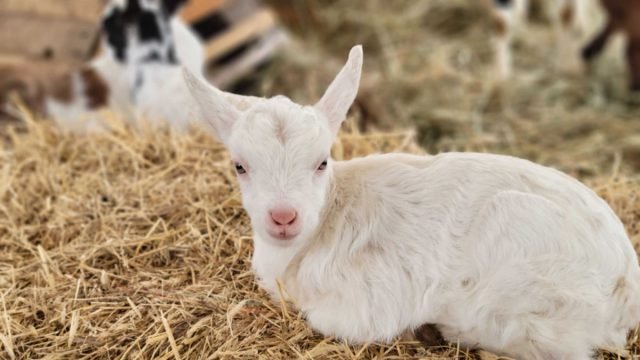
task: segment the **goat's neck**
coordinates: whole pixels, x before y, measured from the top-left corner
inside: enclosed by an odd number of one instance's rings
[[[260,238],[254,233],[254,252],[252,260],[252,266],[256,274],[259,278],[261,285],[274,295],[277,295],[277,285],[276,280],[281,279],[288,265],[299,249],[300,248],[295,246],[285,247],[274,245]]]

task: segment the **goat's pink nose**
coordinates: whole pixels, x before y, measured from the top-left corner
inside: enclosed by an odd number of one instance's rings
[[[272,220],[278,225],[290,225],[296,220],[297,214],[296,210],[290,207],[283,207],[274,209],[270,212]]]

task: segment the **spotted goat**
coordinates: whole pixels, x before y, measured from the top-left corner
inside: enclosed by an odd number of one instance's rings
[[[101,120],[100,110],[107,108],[126,114],[132,121],[142,119],[164,123],[168,122],[175,128],[183,130],[189,126],[190,113],[182,103],[186,89],[180,70],[183,65],[198,75],[202,73],[205,59],[203,46],[195,33],[176,15],[187,0],[111,0],[102,15],[100,37],[100,53],[96,58],[78,69],[67,71],[55,71],[43,64],[14,64],[0,66],[0,103],[6,105],[9,92],[16,92],[30,108],[52,119],[63,129],[76,132],[87,132],[103,130],[104,124]]]

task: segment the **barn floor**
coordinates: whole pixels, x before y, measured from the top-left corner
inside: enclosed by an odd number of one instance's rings
[[[29,121],[24,129],[3,128],[0,160],[0,359],[129,358],[226,359],[341,359],[496,358],[487,353],[469,352],[454,346],[426,349],[414,343],[352,346],[314,334],[295,311],[271,302],[257,286],[250,271],[251,231],[240,203],[235,178],[225,151],[205,134],[197,131],[180,138],[160,129],[136,133],[119,123],[116,115],[109,115],[115,130],[109,135],[78,136],[58,133],[47,121]],[[433,0],[429,2],[371,0],[366,2],[324,1],[295,8],[289,19],[296,27],[296,16],[314,13],[308,29],[298,25],[305,51],[292,51],[260,74],[256,94],[285,93],[302,102],[317,99],[355,41],[365,45],[365,80],[351,118],[333,152],[336,159],[389,151],[423,152],[416,142],[431,152],[454,150],[492,151],[520,156],[561,169],[580,178],[606,199],[625,224],[636,249],[640,249],[640,180],[640,127],[637,100],[625,93],[623,66],[618,56],[609,55],[593,67],[589,76],[555,70],[548,32],[540,23],[533,26],[530,38],[519,38],[516,44],[516,75],[501,91],[491,85],[490,58],[483,19],[477,8],[462,0]],[[634,332],[624,353],[600,353],[600,358],[615,359],[640,353],[638,331]],[[415,126],[416,132],[400,130]]]

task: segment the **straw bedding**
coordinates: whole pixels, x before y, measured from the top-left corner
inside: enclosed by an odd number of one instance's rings
[[[241,207],[234,175],[225,150],[202,131],[181,137],[162,130],[133,132],[123,127],[109,135],[79,136],[61,134],[46,122],[32,122],[26,131],[6,130],[6,145],[0,154],[0,336],[3,358],[32,359],[88,358],[269,359],[309,358],[330,359],[465,357],[469,354],[455,346],[427,349],[409,342],[390,345],[351,346],[313,333],[298,313],[282,304],[272,303],[256,284],[250,271],[251,235],[248,219]],[[339,159],[381,151],[423,152],[413,144],[411,132],[360,134],[352,130],[342,135],[334,149],[334,156]],[[605,176],[590,182],[603,195],[627,224],[634,243],[638,245],[639,183]],[[634,336],[634,353],[639,344]]]
[[[120,359],[152,358],[201,359],[343,359],[492,358],[491,354],[466,351],[455,346],[426,349],[417,344],[399,341],[390,345],[351,346],[313,333],[295,310],[269,300],[256,284],[250,270],[251,232],[226,151],[202,131],[179,137],[162,130],[132,131],[111,114],[114,130],[111,134],[85,136],[61,134],[47,122],[27,119],[26,129],[3,127],[0,155],[0,359]],[[619,59],[605,63],[605,75],[566,76],[549,69],[548,34],[539,27],[517,42],[515,58],[518,70],[512,84],[502,92],[489,88],[489,47],[478,9],[465,0],[433,0],[428,2],[371,0],[366,2],[321,1],[295,5],[295,14],[312,14],[312,29],[300,29],[305,48],[286,55],[260,75],[260,87],[252,90],[269,95],[283,93],[306,102],[320,94],[353,43],[365,43],[365,77],[348,126],[334,148],[334,158],[345,159],[374,152],[402,151],[423,153],[417,142],[432,152],[448,150],[476,150],[513,154],[551,165],[580,178],[605,198],[624,222],[636,249],[640,249],[640,183],[637,177],[640,155],[636,106],[627,102],[613,79],[620,75]],[[638,332],[631,333],[626,354],[600,353],[600,359],[640,354]],[[396,130],[414,125],[418,133]],[[355,126],[370,130],[359,133]]]

